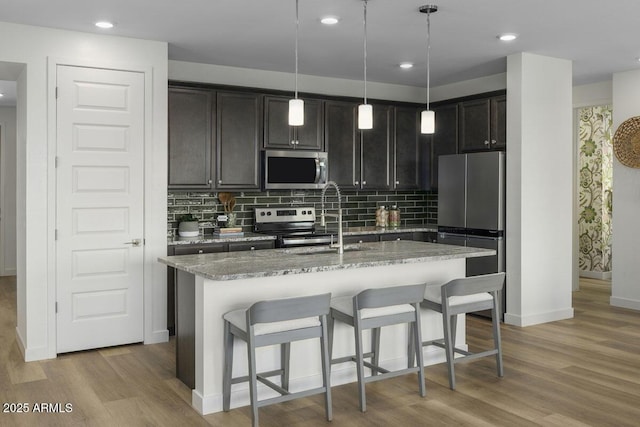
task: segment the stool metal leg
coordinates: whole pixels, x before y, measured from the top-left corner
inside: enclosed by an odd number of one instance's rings
[[[494,302],[494,307],[492,310],[492,323],[493,330],[494,346],[497,350],[496,356],[497,372],[499,377],[503,377],[504,373],[502,357],[502,351],[500,331],[499,306],[499,302],[497,296],[497,292],[493,292]]]
[[[359,393],[359,402],[361,413],[366,411],[365,379],[364,372],[364,359],[363,354],[362,331],[360,327],[358,319],[354,319],[354,327],[356,354],[356,362],[357,374]]]
[[[250,395],[252,418],[252,426],[255,427],[259,426],[258,415],[258,407],[257,384],[256,354],[256,349],[251,336],[253,334],[249,332],[248,343],[247,341],[248,359]]]
[[[448,369],[450,387],[453,391],[455,388],[454,356],[454,343],[452,335],[452,318],[455,316],[449,316],[445,308],[443,311],[443,318],[444,340],[446,357]]]
[[[230,323],[226,321],[224,323],[224,341],[223,345],[224,349],[224,361],[223,384],[223,411],[230,411],[231,382],[232,378],[233,356],[233,349],[234,337],[230,330]]]
[[[375,367],[379,366],[379,362],[380,340],[380,334],[381,328],[373,328],[371,331],[371,350],[373,354],[371,362]],[[374,369],[371,370],[371,375],[374,376],[378,374],[378,371]]]
[[[415,336],[414,325],[415,324],[411,323],[408,329],[408,346],[407,351],[408,359],[407,368],[413,368],[416,354],[415,346],[417,345],[421,348],[422,347],[421,343],[415,343],[414,336]]]
[[[330,379],[330,371],[331,361],[328,349],[329,346],[327,322],[326,316],[323,316],[321,321],[322,325],[322,336],[320,339],[322,363],[323,385],[325,388],[325,410],[327,421],[332,421],[332,401]]]
[[[329,359],[331,362],[332,358],[333,343],[334,325],[334,319],[331,313],[327,316],[327,325],[328,347],[328,351]]]
[[[421,326],[419,316],[419,312],[420,308],[418,303],[415,306],[415,321],[409,326],[409,330],[414,332],[413,337],[413,341],[410,339],[414,344],[415,356],[417,362],[419,387],[421,397],[425,397],[426,395],[423,354],[421,342]],[[414,354],[408,352],[408,357],[413,361]],[[410,362],[411,366],[414,363]]]
[[[289,391],[289,377],[290,355],[290,343],[282,343],[281,346],[281,366],[282,371],[281,376],[281,387]]]

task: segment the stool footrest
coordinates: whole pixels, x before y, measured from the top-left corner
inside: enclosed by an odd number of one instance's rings
[[[352,356],[345,356],[338,358],[337,358],[331,360],[331,364],[336,364],[351,361],[355,363],[357,362],[356,359],[355,355],[350,355]],[[363,353],[363,358],[372,358],[374,355],[373,351],[368,353]]]
[[[279,370],[265,371],[267,372],[258,373],[257,376],[264,377],[278,376],[283,374],[283,370],[281,369],[277,369]],[[231,380],[231,384],[236,384],[249,381],[249,377],[250,376],[246,375],[244,376],[233,378]]]
[[[470,360],[488,356],[494,355],[498,353],[498,349],[494,349],[485,351],[476,353],[463,352],[467,354],[463,357],[453,359],[455,363],[467,360]]]
[[[257,375],[257,380],[282,395],[287,395],[291,394],[289,391],[276,384],[264,377],[260,375]]]
[[[368,362],[364,361],[363,360],[363,365],[373,370],[382,374],[385,374],[391,372],[386,369]]]
[[[327,389],[324,386],[319,388],[311,389],[276,397],[262,400],[258,401],[257,404],[258,407],[262,407],[276,403],[284,402],[299,398],[305,397],[326,392]]]
[[[363,379],[365,383],[378,381],[383,379],[395,377],[405,375],[409,373],[417,372],[422,368],[418,367],[414,367],[412,368],[408,368],[397,371],[386,372],[378,375],[365,377]]]

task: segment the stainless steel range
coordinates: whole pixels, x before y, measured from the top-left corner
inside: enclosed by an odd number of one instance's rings
[[[285,208],[255,208],[254,232],[278,236],[276,242],[276,246],[280,248],[300,246],[328,245],[335,241],[336,237],[329,233],[316,231],[316,215],[314,207],[289,207]]]

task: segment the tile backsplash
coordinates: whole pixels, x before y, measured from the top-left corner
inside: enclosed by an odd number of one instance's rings
[[[388,208],[396,204],[401,212],[401,226],[435,225],[437,221],[437,196],[436,192],[414,191],[365,191],[341,190],[342,196],[343,218],[346,226],[375,226],[375,211],[381,204]],[[321,190],[273,190],[262,192],[233,192],[237,203],[234,210],[237,214],[237,222],[246,232],[253,230],[254,208],[263,207],[314,206],[319,214],[321,203]],[[168,226],[167,231],[169,236],[177,234],[178,219],[181,215],[190,213],[199,219],[201,233],[208,234],[212,232],[217,216],[225,212],[215,192],[194,192],[168,191]],[[333,189],[327,190],[326,207],[332,208],[336,207],[336,198]]]

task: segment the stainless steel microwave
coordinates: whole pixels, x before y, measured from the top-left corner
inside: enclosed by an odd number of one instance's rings
[[[326,152],[273,150],[265,150],[263,153],[263,188],[267,190],[272,189],[316,189],[323,188],[327,181],[328,171],[328,156]]]

